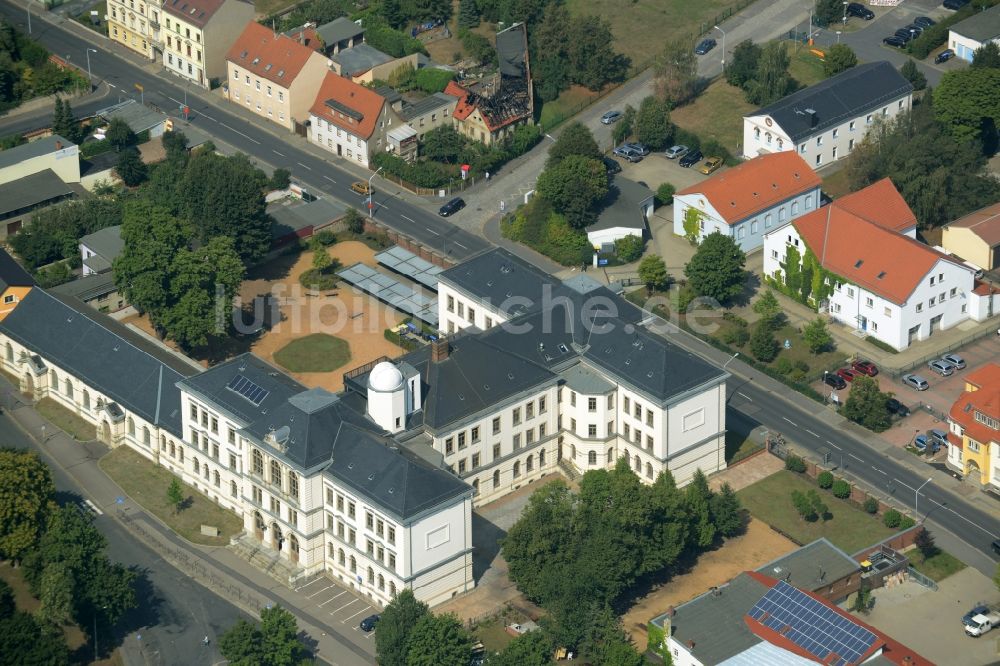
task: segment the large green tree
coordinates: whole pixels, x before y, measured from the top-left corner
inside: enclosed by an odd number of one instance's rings
[[[417,600],[409,588],[404,588],[383,610],[374,637],[378,662],[382,666],[406,666],[410,635],[416,625],[429,612],[427,604]]]
[[[466,140],[451,125],[443,125],[427,132],[424,136],[421,146],[421,153],[429,159],[447,163],[457,163],[462,155],[465,148]]]
[[[889,395],[880,391],[878,382],[873,378],[857,374],[852,382],[848,397],[842,409],[843,416],[876,432],[880,432],[887,429],[891,424],[890,416],[886,406]]]
[[[552,2],[546,6],[540,22],[529,34],[531,41],[532,67],[532,78],[539,97],[543,102],[555,99],[564,90],[569,87],[571,80],[568,49],[569,43],[567,27],[571,22],[568,10],[563,3]]]
[[[731,236],[721,234],[716,231],[704,237],[694,255],[684,269],[690,285],[697,295],[709,297],[723,304],[742,293],[746,275],[744,268],[746,259],[745,255]]]
[[[687,39],[678,39],[666,42],[660,52],[654,60],[653,68],[654,78],[654,89],[657,96],[673,108],[690,100],[694,94],[698,77],[696,57]]]
[[[827,51],[824,59],[823,66],[824,73],[827,77],[831,77],[843,72],[857,65],[858,61],[857,57],[853,50],[848,45],[839,43],[831,46]]]
[[[813,354],[819,354],[833,347],[833,338],[826,325],[825,321],[821,318],[817,317],[806,325],[802,330],[803,339]]]
[[[116,165],[115,170],[126,186],[134,187],[146,180],[147,174],[147,168],[138,151],[133,148],[129,148],[122,151],[119,155]]]
[[[579,229],[585,228],[596,219],[595,207],[608,193],[608,177],[605,166],[601,161],[571,154],[554,166],[547,168],[539,175],[536,186],[537,192],[550,203],[555,211],[564,215],[572,226]]]
[[[785,96],[792,89],[793,81],[788,70],[790,63],[790,59],[785,42],[779,41],[773,41],[767,43],[762,49],[758,61],[756,76],[746,85],[746,98],[748,102],[764,106],[773,103]]]
[[[428,613],[420,618],[412,630],[408,639],[407,666],[465,666],[469,662],[471,647],[471,639],[455,615],[450,614],[436,615]]]
[[[623,80],[630,64],[629,59],[613,50],[614,41],[609,22],[605,19],[594,15],[586,15],[573,18],[568,27],[570,38],[566,51],[574,82],[594,91],[598,91],[609,83]]]
[[[260,624],[241,619],[221,636],[219,640],[220,653],[231,663],[243,666],[294,666],[309,658],[309,652],[298,638],[299,632],[296,619],[290,612],[279,605],[262,608]]]
[[[926,88],[927,82],[925,75],[919,70],[915,62],[912,58],[908,58],[906,62],[900,67],[900,73],[913,85],[914,89],[918,91]]]
[[[670,120],[669,107],[668,103],[654,96],[648,96],[642,100],[634,121],[634,130],[637,140],[654,150],[666,147],[671,139],[674,129]]]
[[[15,612],[8,617],[0,620],[0,662],[6,664],[30,666],[61,666],[72,662],[68,648],[61,632],[54,631],[25,612]]]
[[[972,68],[1000,68],[1000,45],[992,41],[988,41],[981,47],[975,50],[973,56],[973,60],[970,66]]]
[[[553,644],[544,631],[531,631],[514,638],[502,651],[490,655],[486,660],[487,666],[549,666],[552,662]]]
[[[460,0],[459,6],[458,25],[461,28],[469,29],[478,27],[480,23],[480,14],[476,0]]]
[[[842,22],[846,13],[846,8],[841,0],[816,0],[815,8],[813,16],[816,24],[825,27]]]
[[[110,121],[106,131],[106,140],[118,151],[134,145],[137,139],[135,134],[124,120],[116,116]]]
[[[547,167],[555,166],[565,158],[572,155],[580,156],[592,159],[600,159],[601,153],[591,131],[579,121],[572,121],[564,127],[555,141],[549,149]]]
[[[742,88],[755,78],[761,53],[761,47],[748,38],[736,45],[727,61],[725,69],[725,76],[728,83],[734,86]]]
[[[969,68],[946,73],[933,93],[935,116],[950,132],[959,143],[979,142],[995,148],[997,141],[997,128],[1000,123],[1000,68]]]
[[[37,541],[53,508],[55,489],[48,468],[35,453],[11,449],[0,449],[0,558],[18,561]]]

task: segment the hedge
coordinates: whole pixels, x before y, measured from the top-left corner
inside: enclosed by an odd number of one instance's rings
[[[417,349],[422,345],[414,340],[401,336],[390,329],[384,329],[384,336],[386,340],[402,348],[407,351],[412,351]]]
[[[887,343],[874,337],[870,335],[865,337],[865,340],[874,346],[884,351],[894,354],[898,354],[899,350],[896,349]]]

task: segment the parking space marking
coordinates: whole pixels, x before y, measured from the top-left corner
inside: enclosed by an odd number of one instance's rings
[[[324,605],[329,603],[335,600],[347,592],[345,590],[334,596],[325,601],[318,604],[319,607],[323,607]]]
[[[798,427],[797,424],[792,421],[786,417],[782,417],[783,419],[794,427]]]
[[[350,601],[334,611],[329,614],[333,615],[337,613],[351,605],[356,602],[361,601],[356,598],[352,598]]]
[[[316,578],[294,589],[297,592],[301,591],[310,586],[316,583],[325,582],[329,582],[325,579],[321,577],[320,578]]]
[[[325,591],[334,587],[336,586],[333,584],[331,584],[326,587],[325,587],[314,593],[307,596],[307,598],[312,598]]]
[[[737,392],[737,394],[745,399],[749,402],[753,402],[753,401],[750,397],[745,394],[741,392]]]
[[[372,609],[372,607],[366,605],[362,610],[342,620],[342,623],[346,624],[350,620],[355,617]]]

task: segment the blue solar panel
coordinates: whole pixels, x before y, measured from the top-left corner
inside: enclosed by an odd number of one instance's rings
[[[242,375],[237,375],[228,383],[227,388],[235,392],[243,397],[254,405],[259,406],[264,399],[269,395],[269,391],[256,384]]]
[[[767,592],[748,613],[749,616],[782,635],[823,662],[839,666],[859,663],[863,655],[869,651],[877,639],[876,635],[784,581],[780,581]],[[832,653],[840,658],[827,662]]]

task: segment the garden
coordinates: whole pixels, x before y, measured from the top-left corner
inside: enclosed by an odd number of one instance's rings
[[[346,364],[351,358],[351,351],[347,341],[325,333],[315,333],[291,341],[274,353],[274,361],[278,364],[291,372],[299,373],[310,372],[330,372]]]

